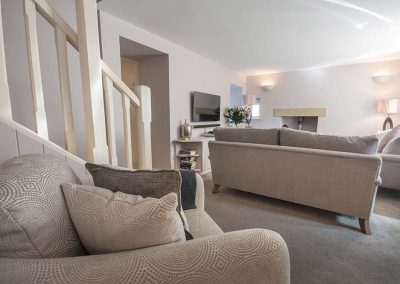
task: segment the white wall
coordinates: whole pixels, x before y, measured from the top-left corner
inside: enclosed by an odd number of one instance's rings
[[[151,87],[152,119],[151,129],[152,141],[152,159],[154,168],[169,168],[170,166],[171,155],[170,148],[170,114],[169,91],[169,62],[168,55],[160,55],[139,61],[139,83]]]
[[[252,124],[255,127],[269,128],[282,126],[281,118],[273,117],[273,108],[293,108],[326,107],[328,116],[319,119],[318,132],[345,135],[369,135],[381,130],[385,115],[376,113],[375,106],[377,98],[400,97],[400,60],[358,64],[325,68],[247,77],[247,93],[261,98],[261,120],[254,120]],[[388,72],[395,75],[392,81],[384,84],[376,84],[371,80],[371,76]],[[261,89],[261,85],[272,83],[276,86],[272,91],[266,92]],[[400,124],[400,115],[391,116],[395,124]]]
[[[184,48],[146,31],[131,24],[106,13],[100,11],[101,31],[103,59],[110,65],[113,70],[119,73],[121,69],[120,65],[119,42],[119,37],[121,36],[160,51],[169,55],[169,64],[170,124],[169,128],[170,134],[170,152],[173,153],[173,147],[172,140],[178,138],[179,125],[185,118],[190,119],[190,94],[193,90],[214,94],[221,95],[221,108],[228,106],[229,102],[230,82],[239,85],[244,86],[245,82],[245,77],[211,60],[194,53]],[[194,129],[194,136],[200,135],[204,130],[201,129]],[[170,164],[173,165],[173,155],[171,154]]]

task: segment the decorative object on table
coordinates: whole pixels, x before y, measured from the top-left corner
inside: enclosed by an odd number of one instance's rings
[[[184,140],[190,140],[190,139],[192,135],[192,126],[188,123],[187,122],[186,118],[185,121],[182,125],[181,123],[181,139]]]
[[[252,111],[250,106],[246,106],[244,109],[245,123],[246,121],[247,126],[245,127],[250,128],[251,128],[250,124],[252,120]]]
[[[378,100],[377,103],[376,108],[378,113],[383,113],[387,114],[387,117],[384,122],[383,126],[383,130],[388,130],[393,129],[393,122],[391,118],[390,119],[390,114],[395,114],[400,112],[400,101],[399,97],[394,99],[390,99]]]
[[[238,127],[238,125],[244,122],[245,122],[244,108],[237,106],[235,106],[231,108],[227,107],[225,109],[224,116],[226,119],[226,123],[231,126],[234,125],[236,126],[234,127]]]
[[[204,134],[203,132],[202,136],[207,137],[214,137],[214,135],[213,130],[209,131],[207,131],[207,128],[204,128]]]

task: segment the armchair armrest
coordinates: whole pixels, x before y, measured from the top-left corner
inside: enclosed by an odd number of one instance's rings
[[[204,186],[204,182],[202,178],[199,174],[196,174],[196,198],[195,203],[197,207],[204,210],[205,194]]]
[[[289,256],[286,244],[280,235],[271,231],[260,229],[251,229],[202,238],[190,241],[119,253],[65,258],[49,259],[0,258],[0,283],[7,283],[102,283],[143,283],[147,282],[156,283],[256,283],[268,281],[270,283],[290,283],[290,269]]]

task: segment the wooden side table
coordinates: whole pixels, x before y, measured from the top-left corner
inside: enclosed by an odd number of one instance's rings
[[[209,153],[208,142],[216,140],[212,137],[195,137],[188,140],[184,140],[178,139],[174,140],[175,169],[180,169],[181,158],[190,157],[194,157],[197,163],[196,171],[201,175],[211,172],[211,164],[209,158]],[[194,149],[197,153],[194,155],[183,155],[179,154],[179,150],[184,150],[186,149]]]

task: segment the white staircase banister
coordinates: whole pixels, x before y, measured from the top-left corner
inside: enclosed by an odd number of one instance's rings
[[[37,26],[37,12],[54,28],[64,125],[65,143],[67,150],[73,154],[77,154],[76,135],[74,125],[68,62],[67,43],[71,44],[79,53],[81,71],[85,121],[86,126],[87,160],[91,162],[118,164],[117,160],[114,106],[114,88],[121,94],[124,130],[125,154],[126,167],[132,167],[134,157],[139,159],[138,168],[152,169],[151,154],[151,99],[150,88],[143,86],[139,86],[137,96],[100,57],[99,37],[96,0],[75,0],[77,24],[77,32],[50,6],[46,0],[22,0],[24,4],[24,10],[30,75],[36,133],[45,139],[49,140],[44,98],[42,76],[40,65]],[[1,1],[0,4],[0,117],[12,121],[11,103],[8,85],[5,61],[4,42],[1,18]],[[136,150],[133,158],[133,148],[132,139],[138,138]]]
[[[78,49],[78,35],[68,23],[44,0],[30,0],[32,1],[36,4],[36,8],[39,13],[54,27],[58,27],[62,29],[66,35],[68,41],[77,51]]]
[[[113,81],[114,87],[121,93],[127,95],[134,104],[136,107],[140,107],[140,101],[139,99],[134,93],[119,77],[103,60],[101,60],[102,72]]]

